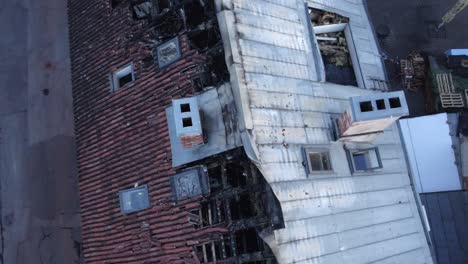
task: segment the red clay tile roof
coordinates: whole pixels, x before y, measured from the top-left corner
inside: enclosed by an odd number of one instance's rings
[[[151,50],[144,42],[150,37],[145,30],[146,22],[132,20],[129,10],[124,7],[111,8],[108,1],[84,0],[69,0],[70,38],[75,119],[79,166],[79,183],[84,257],[87,263],[193,263],[192,245],[207,239],[211,235],[227,231],[222,229],[195,230],[188,220],[187,214],[191,209],[200,207],[198,201],[184,201],[176,204],[168,199],[172,196],[169,179],[175,172],[171,165],[171,153],[165,114],[165,108],[170,105],[173,98],[183,97],[193,92],[192,80],[196,74],[195,70],[186,70],[203,62],[205,58],[190,48],[184,35],[179,36],[183,59],[160,72],[147,57]],[[132,187],[134,183],[148,184],[151,204],[150,209],[127,215],[121,215],[119,207],[118,191]],[[134,82],[112,94],[110,90],[109,75],[112,71],[132,61],[134,65],[136,78]]]

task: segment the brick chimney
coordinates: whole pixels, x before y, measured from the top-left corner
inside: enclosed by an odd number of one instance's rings
[[[177,136],[179,137],[182,145],[186,148],[191,148],[200,145],[204,144],[204,139],[202,127],[201,122],[201,117],[197,99],[195,96],[190,98],[186,98],[174,100],[173,101],[174,118],[176,131]]]
[[[351,109],[349,111],[345,111],[337,120],[337,129],[340,137],[339,141],[371,142],[388,127],[395,123],[400,118],[409,114],[406,98],[401,90],[396,92],[382,93],[378,93],[350,98]]]

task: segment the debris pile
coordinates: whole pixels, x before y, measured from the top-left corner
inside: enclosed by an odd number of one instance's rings
[[[319,47],[322,54],[326,59],[326,63],[333,64],[337,66],[351,66],[352,64],[349,54],[348,46],[346,40],[344,31],[335,32],[316,34],[317,38],[319,42]],[[335,25],[339,24],[348,23],[349,19],[334,13],[328,12],[322,10],[314,9],[310,9],[310,15],[312,22],[313,26]]]
[[[405,59],[400,60],[400,72],[402,79],[402,85],[407,89],[411,91],[417,91],[424,88],[426,81],[426,66],[424,58],[419,51],[412,51],[409,56]]]
[[[313,26],[327,25],[334,24],[347,23],[349,22],[349,18],[342,16],[339,15],[335,13],[329,12],[323,10],[312,8],[308,10],[313,24]]]

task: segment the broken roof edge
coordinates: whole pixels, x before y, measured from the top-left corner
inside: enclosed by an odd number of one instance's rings
[[[259,152],[255,144],[254,145],[255,140],[251,131],[253,128],[253,122],[251,110],[249,104],[249,98],[248,89],[245,83],[245,72],[242,66],[242,60],[240,52],[240,48],[239,39],[232,36],[237,36],[238,33],[235,27],[235,15],[233,11],[232,12],[233,6],[232,0],[216,0],[217,17],[225,52],[225,61],[229,71],[230,75],[231,91],[234,97],[235,104],[237,108],[237,113],[239,125],[239,131],[246,154],[254,163],[258,163]]]

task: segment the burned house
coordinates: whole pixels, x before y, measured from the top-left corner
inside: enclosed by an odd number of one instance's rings
[[[432,263],[424,226],[408,172],[396,121],[408,113],[405,97],[400,92],[386,93],[385,73],[363,3],[359,1],[247,0],[138,0],[83,1],[69,0],[73,89],[79,164],[84,258],[90,263]]]

